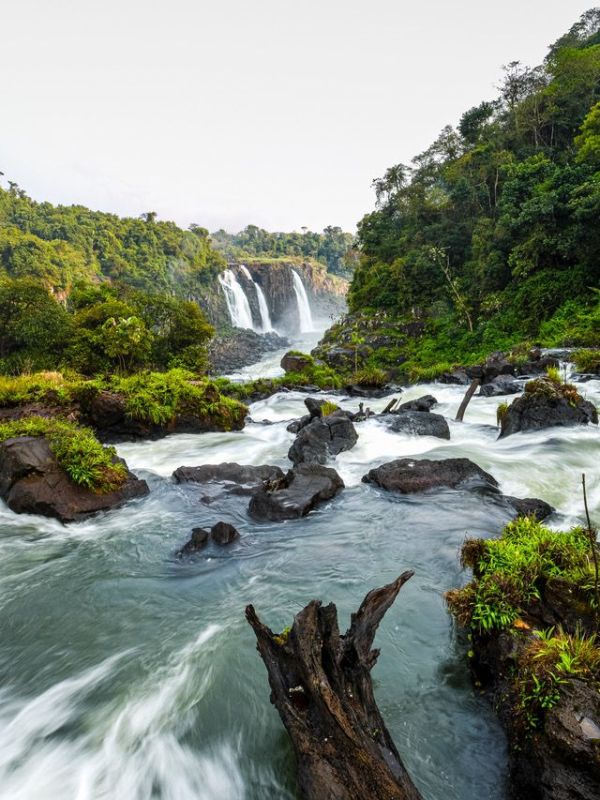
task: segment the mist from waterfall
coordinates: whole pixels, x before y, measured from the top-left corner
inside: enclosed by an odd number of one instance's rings
[[[300,324],[300,332],[304,333],[314,331],[314,326],[311,310],[307,294],[304,285],[300,276],[296,271],[292,269],[293,282],[297,301]]]
[[[252,282],[255,288],[261,320],[261,330],[256,332],[266,333],[274,331],[266,298],[262,289],[258,283],[253,278],[250,272],[245,265],[240,265],[240,269],[245,276]]]
[[[232,270],[228,269],[217,277],[223,289],[231,322],[234,327],[251,329],[254,330],[252,315],[248,299],[243,289]]]

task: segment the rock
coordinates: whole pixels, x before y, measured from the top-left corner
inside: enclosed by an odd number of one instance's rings
[[[556,510],[546,502],[536,498],[527,498],[521,499],[514,497],[505,495],[503,498],[511,504],[517,512],[517,516],[533,516],[539,521],[543,521]]]
[[[451,372],[446,372],[439,375],[436,380],[440,383],[454,385],[467,385],[471,383],[471,379],[465,370],[462,369]]]
[[[211,539],[217,544],[221,546],[227,545],[231,543],[240,536],[236,528],[232,525],[226,522],[220,521],[211,528]]]
[[[106,511],[120,506],[132,499],[145,496],[150,492],[147,484],[128,471],[126,481],[119,489],[105,494],[99,494],[72,482],[63,468],[59,465],[44,437],[18,437],[0,442],[0,496],[15,513],[37,514],[56,518],[65,523],[74,521],[101,511]],[[115,457],[115,463],[119,462],[126,466],[124,461]]]
[[[325,417],[313,419],[310,423],[300,430],[287,455],[294,465],[305,463],[323,464],[330,458],[335,456],[341,452],[351,449],[357,442],[358,436],[353,424],[345,413],[340,410]]]
[[[227,462],[219,464],[209,464],[192,467],[183,466],[176,469],[173,473],[173,477],[177,483],[196,483],[200,484],[219,483],[230,483],[249,490],[259,489],[265,481],[271,481],[283,478],[284,474],[280,467],[269,465],[254,466]]]
[[[233,332],[218,335],[212,339],[209,345],[209,360],[212,374],[222,375],[234,372],[259,361],[263,355],[269,352],[283,348],[289,344],[288,340],[274,332],[259,334],[252,330],[236,328]]]
[[[261,521],[276,521],[303,517],[319,504],[335,497],[345,484],[335,470],[318,464],[301,464],[288,472],[282,480],[266,485],[250,498],[249,513],[254,518]]]
[[[446,420],[443,416],[426,411],[402,411],[404,412],[382,415],[380,418],[390,430],[401,433],[405,433],[413,435],[432,436],[444,439],[450,439],[450,431]]]
[[[374,399],[385,397],[397,391],[394,384],[388,384],[378,387],[354,384],[344,386],[344,390],[347,395],[352,397],[369,398],[376,398]]]
[[[176,554],[179,557],[189,555],[202,549],[207,545],[210,535],[209,531],[199,527],[192,529],[191,538]]]
[[[368,472],[362,479],[364,483],[374,483],[385,489],[399,492],[405,494],[422,492],[437,488],[470,488],[478,486],[496,488],[498,484],[494,478],[469,459],[463,458],[452,458],[444,460],[416,459],[404,458],[388,462]]]
[[[309,413],[310,419],[318,418],[322,417],[322,408],[326,401],[310,397],[309,397],[304,400],[304,403]]]
[[[305,415],[300,418],[293,420],[286,427],[286,431],[293,434],[297,434],[298,432],[312,421],[311,415]]]
[[[307,355],[293,351],[288,351],[282,358],[280,364],[281,368],[287,373],[302,373],[304,370],[313,365],[313,358]]]
[[[411,411],[428,412],[439,403],[433,395],[425,395],[413,400],[401,404],[393,413],[398,413],[406,411]]]
[[[498,375],[489,382],[482,385],[478,394],[485,397],[500,396],[519,393],[522,389],[520,384],[510,376],[506,375]]]
[[[514,376],[515,372],[515,366],[510,363],[502,352],[495,352],[488,357],[482,368],[482,376],[474,375],[471,377],[481,377],[483,384],[491,382],[495,378],[501,375]]]
[[[598,374],[588,373],[571,373],[569,380],[573,382],[580,383],[586,383],[593,380],[598,380],[599,376]]]
[[[590,401],[585,401],[571,384],[562,384],[549,378],[542,377],[528,383],[522,396],[513,401],[500,417],[501,432],[500,438],[522,431],[538,430],[550,427],[561,427],[592,423],[598,425],[598,416],[596,408]]]

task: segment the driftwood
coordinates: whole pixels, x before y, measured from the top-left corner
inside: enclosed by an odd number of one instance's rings
[[[457,413],[456,417],[456,421],[462,422],[464,417],[465,412],[468,405],[477,388],[480,384],[480,379],[476,378],[471,383],[462,401]]]
[[[371,648],[378,625],[400,590],[413,574],[409,570],[387,586],[369,592],[357,612],[352,615],[350,627],[344,636],[339,633],[336,607],[333,603],[323,607],[320,601],[311,601],[295,618],[291,629],[277,635],[261,623],[252,605],[246,607],[246,617],[257,637],[257,648],[266,666],[272,692],[271,701],[277,708],[294,746],[297,762],[299,787],[305,800],[420,800],[421,796],[407,773],[375,702],[370,672],[380,652]]]

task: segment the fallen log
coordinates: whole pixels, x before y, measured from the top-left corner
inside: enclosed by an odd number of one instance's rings
[[[352,615],[350,629],[340,636],[335,603],[324,606],[315,599],[294,617],[292,628],[276,635],[260,621],[252,604],[246,608],[246,617],[257,637],[257,648],[266,666],[271,690],[271,701],[277,708],[294,746],[298,771],[298,784],[304,800],[421,800],[421,796],[408,775],[375,702],[370,672],[377,660],[380,651],[371,648],[378,625],[400,590],[414,573],[407,570],[392,583],[368,593],[357,612]]]

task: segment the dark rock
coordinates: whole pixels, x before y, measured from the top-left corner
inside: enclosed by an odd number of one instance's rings
[[[14,512],[33,514],[56,518],[65,523],[74,521],[96,513],[121,506],[129,500],[147,495],[149,491],[147,484],[128,471],[126,482],[117,490],[104,494],[99,494],[73,483],[57,461],[44,437],[19,437],[0,442],[0,496]],[[124,461],[115,457],[115,463],[119,462],[126,466]]]
[[[364,483],[374,483],[385,489],[399,492],[404,494],[422,492],[437,488],[470,488],[480,486],[494,488],[498,485],[496,479],[467,458],[454,458],[443,460],[416,459],[404,458],[389,462],[369,471],[362,479]]]
[[[243,486],[259,488],[265,481],[276,480],[283,477],[284,473],[279,467],[270,465],[255,466],[227,462],[219,464],[209,464],[192,467],[183,466],[176,469],[172,475],[177,483],[197,483],[201,484],[216,483],[231,483]]]
[[[510,496],[504,496],[504,499],[512,505],[517,512],[517,516],[534,516],[538,521],[542,521],[555,512],[555,509],[546,502],[536,498],[527,498],[521,499]]]
[[[335,456],[341,452],[351,449],[357,442],[358,436],[353,424],[344,412],[338,411],[324,417],[316,418],[300,430],[287,455],[295,466],[301,463],[310,463],[323,464],[330,458]]]
[[[281,368],[287,373],[301,373],[313,364],[313,360],[310,356],[291,351],[283,355],[280,364]]]
[[[385,397],[397,390],[390,388],[390,386],[386,385],[382,387],[369,386],[354,384],[344,386],[344,390],[347,395],[351,397],[372,398],[380,398]]]
[[[252,497],[249,506],[249,513],[253,518],[263,521],[267,520],[276,521],[303,517],[319,504],[331,499],[344,487],[344,483],[336,471],[318,464],[301,464],[288,472],[282,480],[267,484]]]
[[[319,418],[322,416],[322,407],[327,401],[309,397],[304,400],[304,403],[309,413],[310,419]]]
[[[482,369],[482,376],[474,375],[471,377],[481,377],[484,384],[488,383],[497,377],[503,375],[510,376],[514,376],[515,372],[515,368],[513,364],[509,362],[502,352],[495,352],[488,357]]]
[[[217,544],[221,546],[227,545],[231,543],[236,539],[239,538],[239,533],[233,525],[220,521],[211,528],[211,539]]]
[[[191,537],[189,541],[178,551],[177,556],[179,557],[191,554],[202,549],[207,545],[210,535],[209,531],[199,527],[192,529]]]
[[[287,425],[286,429],[289,433],[296,434],[304,427],[309,424],[312,420],[311,415],[304,415],[303,417],[294,420]]]
[[[506,375],[498,375],[489,382],[482,385],[478,394],[485,397],[500,396],[521,393],[522,387],[513,377]]]
[[[382,415],[380,418],[386,425],[391,430],[395,432],[406,433],[413,435],[432,436],[444,439],[450,439],[450,431],[446,420],[443,416],[426,411],[402,411],[404,412]]]
[[[280,349],[288,345],[288,340],[273,332],[261,334],[249,329],[242,329],[236,328],[235,331],[218,335],[211,340],[209,347],[209,358],[211,370],[211,374],[224,374],[231,373],[257,362],[268,352]]]
[[[320,388],[318,386],[309,384],[299,385],[294,387],[294,390],[300,393],[308,393],[310,394],[319,392]]]
[[[443,373],[437,377],[436,381],[443,384],[458,385],[470,385],[471,379],[465,370],[454,370],[456,371]]]
[[[500,438],[522,431],[538,430],[550,427],[561,427],[592,423],[598,425],[598,416],[596,408],[590,401],[585,401],[572,386],[558,383],[546,378],[540,378],[527,384],[523,395],[515,400],[502,415],[500,420],[501,428]]]
[[[393,412],[396,413],[407,411],[411,411],[428,412],[439,403],[433,395],[425,395],[413,400],[403,403]]]

